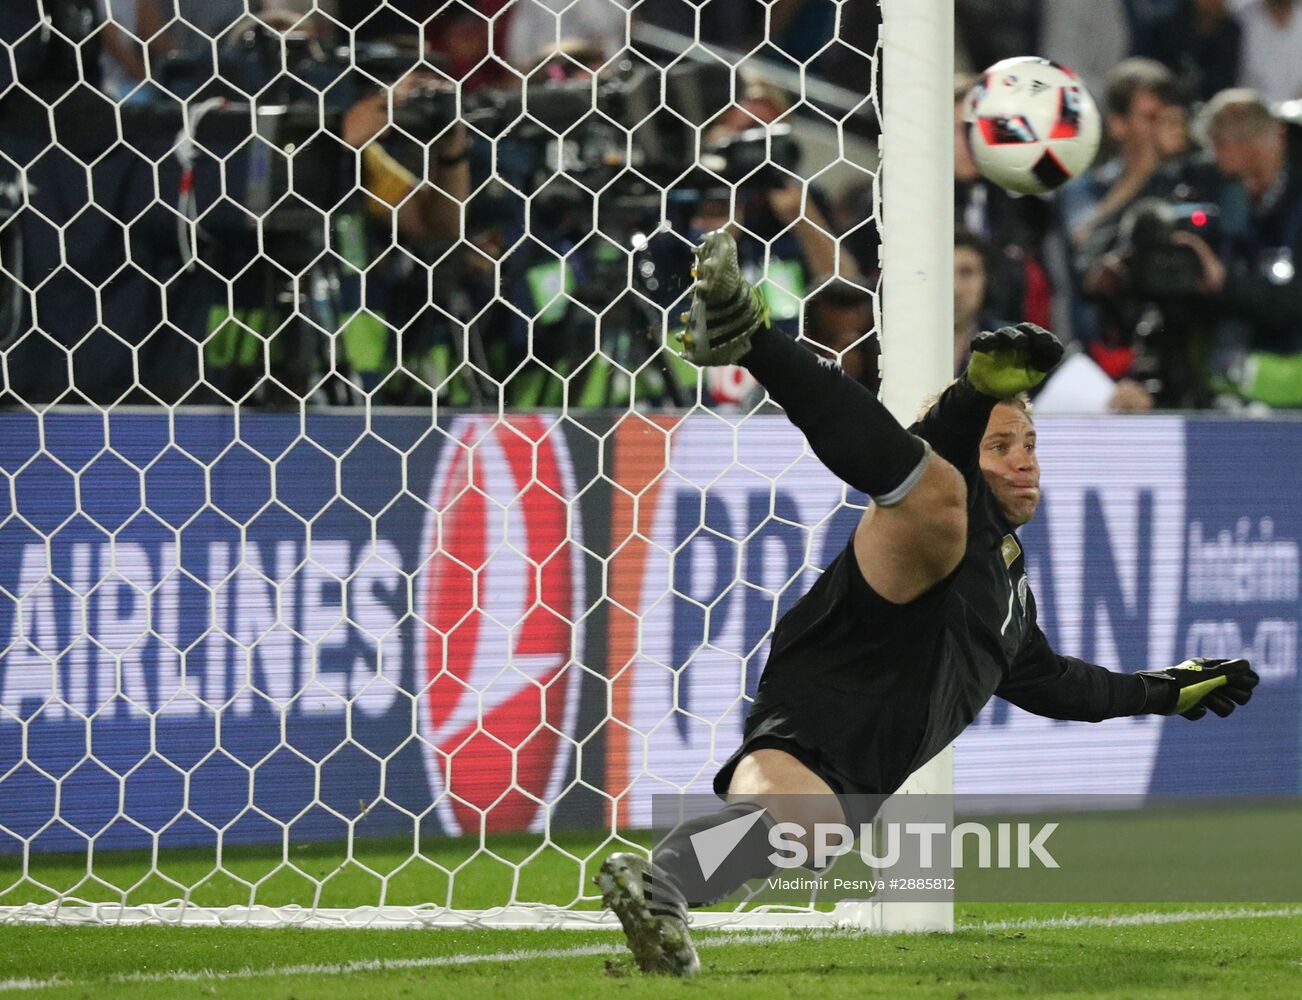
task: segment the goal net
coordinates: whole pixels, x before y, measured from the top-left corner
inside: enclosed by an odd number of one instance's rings
[[[807,5],[808,24],[715,2],[685,15],[647,4],[506,0],[440,2],[19,0],[0,11],[0,367],[0,921],[344,925],[602,926],[594,872],[608,852],[648,848],[652,795],[701,792],[737,744],[775,622],[846,540],[864,503],[829,475],[741,369],[695,370],[667,349],[689,295],[689,248],[702,231],[732,223],[777,324],[868,379],[876,362],[868,330],[883,330],[888,405],[903,416],[946,380],[949,363],[952,13],[910,0],[869,0]],[[820,904],[735,906],[696,915],[702,926],[948,927],[947,905]],[[912,787],[949,790],[944,755]]]

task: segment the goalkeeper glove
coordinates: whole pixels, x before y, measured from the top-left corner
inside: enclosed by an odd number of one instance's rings
[[[1249,701],[1259,678],[1246,659],[1195,658],[1163,670],[1138,672],[1149,686],[1147,711],[1166,715],[1179,714],[1191,720],[1201,719],[1209,710],[1222,717],[1230,716],[1236,705],[1244,705]]]
[[[738,249],[734,238],[725,230],[716,230],[706,235],[701,244],[694,249],[695,262],[692,268],[694,283],[691,309],[680,316],[687,328],[677,335],[684,357],[698,365],[725,365],[737,363],[750,349],[752,338],[760,328],[769,326],[769,312],[762,293],[742,276],[738,260]]]
[[[1054,334],[1032,323],[1026,322],[1014,326],[980,333],[972,342],[972,352],[965,377],[973,388],[986,395],[1001,399],[1013,397],[1038,385],[1063,357],[1063,346]]]

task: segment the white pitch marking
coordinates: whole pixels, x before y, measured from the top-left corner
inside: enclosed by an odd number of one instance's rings
[[[32,991],[60,987],[86,987],[103,985],[184,982],[215,982],[242,979],[312,975],[340,975],[457,966],[486,963],[510,963],[543,959],[612,956],[628,954],[622,945],[593,945],[564,948],[507,951],[477,954],[461,954],[423,958],[362,960],[346,963],[290,965],[220,971],[210,970],[120,974],[96,980],[56,977],[0,980],[0,992]],[[1087,916],[983,922],[959,926],[960,930],[984,931],[1136,926],[1236,919],[1302,917],[1302,906],[1267,909],[1144,912],[1106,916]],[[868,936],[856,931],[814,930],[810,931],[757,933],[740,939],[734,933],[698,940],[701,949],[743,944],[765,944],[810,937]]]
[[[1109,916],[1093,915],[1067,916],[1055,918],[1026,918],[966,925],[966,929],[991,931],[1027,929],[1056,929],[1069,928],[1143,926],[1182,923],[1203,920],[1226,920],[1252,918],[1302,917],[1302,906],[1261,909],[1233,909],[1210,911],[1189,910],[1145,912]]]

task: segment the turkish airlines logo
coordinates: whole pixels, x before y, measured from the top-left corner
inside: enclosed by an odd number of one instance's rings
[[[464,417],[455,422],[434,475],[424,545],[429,556],[420,603],[423,615],[425,687],[421,703],[421,730],[435,806],[444,829],[450,833],[540,829],[548,806],[562,790],[571,753],[581,671],[570,656],[582,646],[580,619],[583,596],[578,518],[571,519],[567,500],[576,494],[563,436],[541,416],[506,418]]]

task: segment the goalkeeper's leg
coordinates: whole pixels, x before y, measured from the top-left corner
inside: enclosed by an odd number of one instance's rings
[[[689,977],[699,971],[699,961],[688,930],[687,909],[719,902],[751,880],[765,878],[775,871],[769,832],[774,823],[793,822],[809,832],[819,823],[843,823],[842,806],[830,786],[805,764],[782,750],[765,748],[750,752],[738,764],[729,783],[728,804],[717,812],[682,823],[665,837],[654,851],[654,863],[637,854],[616,853],[604,861],[596,880],[602,891],[604,905],[618,915],[635,959],[642,970]],[[719,827],[738,824],[722,834],[731,847],[721,862],[705,871],[695,845]]]
[[[815,454],[840,480],[872,497],[875,505],[856,533],[855,547],[860,567],[872,588],[890,602],[905,603],[920,595],[956,568],[966,546],[966,488],[962,477],[949,463],[932,454],[928,444],[902,427],[871,392],[845,375],[839,367],[769,327],[759,293],[743,279],[738,268],[735,241],[723,230],[709,234],[697,252],[696,279],[688,328],[681,337],[686,355],[699,364],[739,363],[749,370],[806,436]]]

